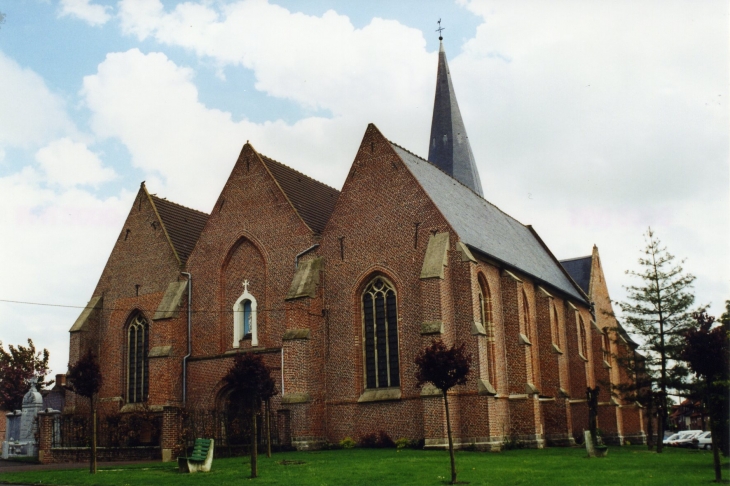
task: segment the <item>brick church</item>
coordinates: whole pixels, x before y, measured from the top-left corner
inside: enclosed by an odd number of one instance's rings
[[[440,49],[428,160],[391,141],[372,124],[368,126],[342,189],[336,190],[257,152],[247,141],[209,215],[150,194],[143,182],[89,303],[70,330],[70,363],[90,348],[99,355],[105,382],[99,395],[100,413],[126,413],[143,407],[152,411],[224,409],[230,394],[221,381],[238,353],[259,353],[270,368],[279,392],[271,406],[281,437],[300,449],[385,431],[392,437],[424,440],[427,447],[443,447],[447,443],[443,399],[432,387],[416,388],[414,356],[434,339],[465,345],[474,360],[469,381],[449,395],[455,444],[495,450],[507,440],[519,440],[529,446],[571,445],[589,425],[585,388],[601,385],[598,422],[608,442],[642,441],[644,419],[639,406],[611,395],[609,384],[628,380],[613,358],[636,347],[626,336],[612,332],[616,325],[596,247],[590,256],[559,262],[532,227],[522,224],[485,199],[442,45]],[[81,411],[84,401],[69,396],[65,412]],[[169,458],[172,445],[163,435],[163,458]]]

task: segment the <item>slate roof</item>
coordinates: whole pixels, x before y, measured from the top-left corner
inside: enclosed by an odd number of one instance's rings
[[[571,259],[561,260],[560,262],[574,280],[587,295],[589,291],[592,261],[592,256],[587,256],[585,257],[580,257]]]
[[[576,299],[585,302],[585,298],[570,280],[558,262],[532,230],[511,217],[429,162],[392,143],[392,147],[418,181],[452,227],[465,244],[491,257],[525,273],[558,289]]]
[[[268,157],[259,154],[282,189],[306,224],[317,234],[321,234],[333,211],[339,195],[339,191],[320,182]]]
[[[209,215],[205,213],[189,208],[180,205],[153,195],[150,196],[170,238],[171,242],[180,259],[182,264],[185,264],[197,241],[204,227]]]
[[[473,153],[469,141],[466,130],[459,108],[450,74],[443,43],[441,42],[439,52],[436,88],[429,144],[428,160],[446,173],[462,183],[478,194],[483,197],[483,192]]]

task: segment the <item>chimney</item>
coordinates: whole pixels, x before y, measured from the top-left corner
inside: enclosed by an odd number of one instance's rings
[[[66,375],[64,374],[56,374],[55,377],[55,383],[53,389],[54,390],[61,390],[65,387],[66,383]]]

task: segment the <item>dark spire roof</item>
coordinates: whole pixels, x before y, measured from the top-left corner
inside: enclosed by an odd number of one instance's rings
[[[465,127],[458,105],[450,75],[443,43],[440,43],[436,89],[429,147],[428,161],[432,163],[479,195],[483,197],[482,187]]]

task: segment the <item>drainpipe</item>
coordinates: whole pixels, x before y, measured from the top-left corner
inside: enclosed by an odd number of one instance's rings
[[[295,269],[299,268],[298,267],[298,263],[299,257],[300,257],[306,254],[320,246],[320,244],[316,243],[310,247],[295,256]]]
[[[187,338],[188,350],[187,354],[183,357],[182,362],[183,373],[182,376],[182,397],[183,407],[186,408],[186,399],[187,391],[186,387],[187,369],[187,361],[191,354],[191,349],[192,345],[191,340],[191,312],[192,290],[192,275],[187,272],[180,272],[188,278],[187,283],[188,302],[187,319]]]
[[[284,349],[282,345],[281,352],[281,392],[282,398],[285,394],[284,387]]]

